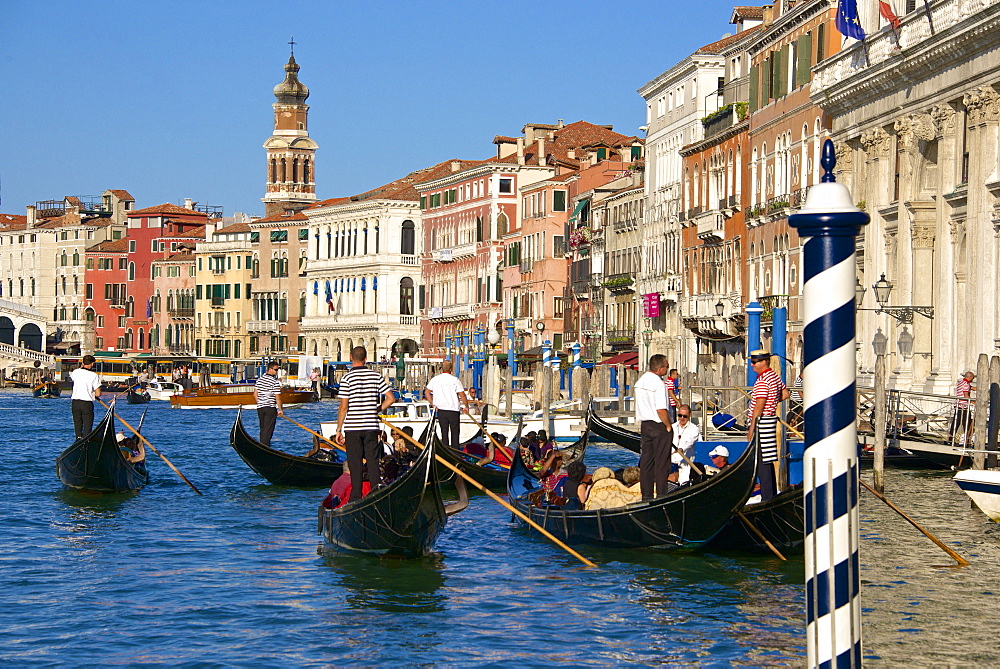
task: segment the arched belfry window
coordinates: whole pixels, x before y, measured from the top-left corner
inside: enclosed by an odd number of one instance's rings
[[[413,255],[415,247],[415,226],[413,220],[406,220],[402,223],[401,238],[401,254],[406,255]]]
[[[414,284],[412,278],[408,277],[403,277],[400,282],[400,309],[399,313],[402,315],[414,315]]]
[[[307,184],[310,183],[311,171],[311,162],[309,159],[305,159],[303,165],[303,170],[302,181]]]

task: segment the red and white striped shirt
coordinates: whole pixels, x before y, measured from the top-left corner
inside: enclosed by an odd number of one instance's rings
[[[762,404],[763,408],[762,416],[776,416],[776,407],[782,396],[785,386],[778,374],[773,370],[767,367],[758,377],[753,387],[751,403],[748,412],[748,421],[754,414],[756,408]]]
[[[964,408],[969,408],[969,396],[971,392],[972,386],[971,382],[963,376],[958,380],[956,387],[956,396],[958,397],[957,406]]]

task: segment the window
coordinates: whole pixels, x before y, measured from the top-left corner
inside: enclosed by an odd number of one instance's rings
[[[129,243],[129,253],[135,253],[136,251],[136,241],[134,240],[130,240]]]
[[[566,205],[566,200],[567,192],[564,190],[554,190],[552,194],[552,212],[564,212],[567,210]]]
[[[406,255],[413,255],[415,247],[415,226],[413,220],[407,220],[402,223],[401,238],[401,254]]]
[[[499,193],[513,193],[513,179],[509,178],[499,178]]]
[[[400,282],[400,309],[399,313],[402,315],[414,315],[414,284],[412,278],[408,277],[403,277]]]
[[[553,235],[553,257],[558,258],[564,256],[566,252],[565,237],[561,235]]]
[[[557,297],[553,297],[553,318],[564,318],[563,307],[563,299],[562,295]]]
[[[308,240],[308,229],[304,228],[300,228],[298,232],[298,239],[301,241]]]
[[[259,241],[260,233],[256,231],[250,233],[250,241],[253,243],[258,243]]]
[[[288,235],[287,230],[271,230],[270,233],[270,241],[275,242],[283,242],[287,241],[287,237]]]
[[[93,288],[93,284],[87,283],[85,290],[85,299],[92,300],[94,293]]]

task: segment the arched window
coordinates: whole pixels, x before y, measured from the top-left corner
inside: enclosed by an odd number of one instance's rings
[[[139,328],[138,333],[138,349],[141,349],[145,348],[145,335],[144,328]]]
[[[505,214],[501,212],[497,218],[498,236],[502,237],[508,233],[508,218]]]
[[[310,183],[311,179],[311,165],[309,159],[305,159],[303,166],[303,170],[302,181],[306,184]]]
[[[75,250],[72,257],[72,262],[73,266],[78,266],[80,263],[80,257],[79,252]]]
[[[269,180],[273,183],[277,181],[277,164],[276,159],[272,158],[270,161],[270,176]],[[169,340],[167,343],[169,344]]]
[[[403,277],[400,282],[400,309],[399,313],[402,315],[414,315],[414,285],[413,280],[409,277]]]
[[[413,220],[406,220],[402,223],[401,240],[401,254],[406,255],[413,255],[415,247],[415,228]]]
[[[135,278],[135,262],[129,262],[128,269],[128,280],[132,282]]]

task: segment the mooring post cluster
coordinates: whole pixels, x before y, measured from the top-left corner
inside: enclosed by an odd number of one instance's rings
[[[824,170],[822,181],[809,190],[805,206],[788,220],[804,240],[804,362],[803,377],[805,448],[803,463],[805,507],[805,553],[807,621],[807,662],[809,666],[861,667],[861,643],[857,434],[855,409],[856,359],[855,286],[856,278],[855,241],[861,226],[869,223],[869,216],[854,205],[847,187],[834,181],[833,169],[836,163],[833,142],[828,139],[823,145],[821,164]]]

